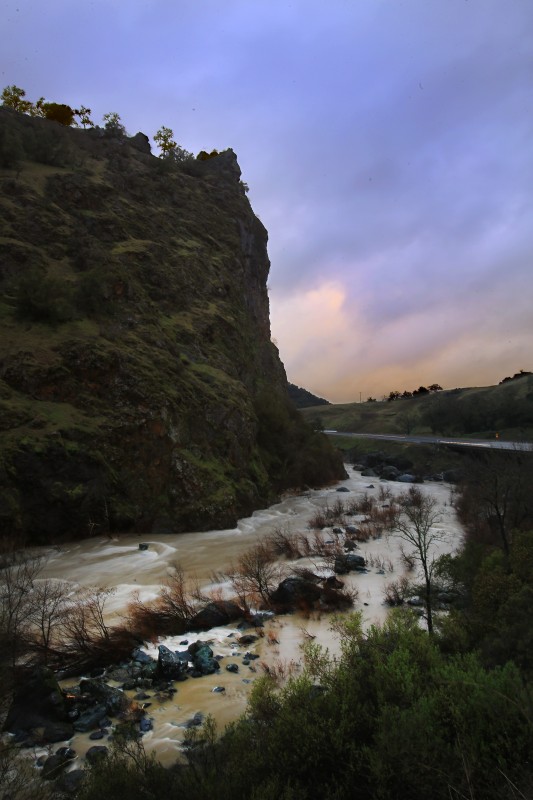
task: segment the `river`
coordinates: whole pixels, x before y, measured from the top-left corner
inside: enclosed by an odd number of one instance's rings
[[[97,537],[47,550],[42,578],[58,578],[82,586],[99,586],[115,590],[106,604],[106,619],[111,623],[123,615],[135,591],[144,602],[155,598],[164,579],[173,573],[176,564],[207,593],[213,590],[228,596],[228,585],[216,583],[212,573],[225,569],[244,551],[277,526],[288,526],[292,532],[308,532],[308,522],[316,511],[340,499],[344,501],[367,494],[377,496],[381,484],[395,495],[406,491],[406,485],[366,478],[346,466],[350,477],[333,486],[286,497],[280,502],[239,521],[235,529],[167,535],[131,533],[110,538]],[[243,712],[254,680],[263,672],[262,663],[298,672],[301,661],[300,644],[311,635],[335,654],[337,642],[330,628],[330,617],[324,614],[298,615],[278,616],[266,625],[264,637],[247,649],[256,651],[260,658],[249,666],[241,666],[244,649],[235,646],[235,637],[241,634],[236,625],[160,641],[175,650],[185,638],[190,643],[198,638],[211,641],[215,654],[223,656],[220,673],[175,684],[178,690],[173,699],[161,702],[152,696],[147,713],[153,721],[153,730],[144,735],[143,741],[147,750],[155,750],[161,763],[170,764],[178,757],[180,745],[186,732],[186,724],[197,712],[213,714],[220,729]],[[360,545],[358,552],[368,560],[369,572],[353,573],[343,579],[359,592],[355,608],[362,611],[365,624],[383,621],[388,613],[382,597],[385,585],[406,572],[400,557],[401,540],[397,534],[390,534]],[[434,554],[456,550],[462,539],[462,532],[451,503],[450,486],[442,483],[427,483],[420,488],[438,501],[441,519],[438,527],[444,534]],[[78,734],[70,744],[81,758],[91,744],[87,735]],[[233,660],[240,670],[235,674],[226,671],[225,666]],[[157,642],[144,648],[152,655],[157,655]],[[224,686],[225,692],[213,693],[214,686]],[[140,542],[148,544],[148,550],[139,550]],[[309,560],[299,560],[298,565],[305,565]]]

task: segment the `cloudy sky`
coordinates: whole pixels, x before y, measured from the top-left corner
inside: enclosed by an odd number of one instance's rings
[[[435,382],[447,387],[491,384],[520,369],[533,368],[533,0],[83,0],[0,0],[1,86],[14,83],[26,89],[27,97],[89,106],[97,123],[105,112],[118,111],[130,134],[141,130],[151,137],[162,124],[172,128],[179,143],[189,150],[234,148],[255,210],[269,231],[271,325],[290,380],[334,402],[346,402]]]

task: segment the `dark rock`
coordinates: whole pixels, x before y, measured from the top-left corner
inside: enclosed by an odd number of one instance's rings
[[[234,601],[216,601],[210,603],[197,613],[191,620],[188,627],[192,630],[208,630],[214,627],[222,626],[240,619],[243,615],[243,611]]]
[[[186,668],[181,658],[164,645],[159,645],[158,649],[159,653],[157,665],[157,673],[167,680],[174,680],[178,678]]]
[[[101,730],[97,730],[99,731],[94,731],[89,735],[89,739],[92,740],[100,740],[104,738],[106,734]]]
[[[408,473],[404,473],[404,474],[399,475],[398,479],[397,477],[398,482],[405,483],[415,483],[417,479],[414,475]]]
[[[97,667],[91,671],[91,677],[94,678],[102,677],[103,676],[105,672],[105,668],[103,667]]]
[[[352,553],[348,553],[340,555],[335,558],[334,567],[334,572],[341,575],[353,571],[362,570],[366,568],[366,561],[362,556]]]
[[[151,154],[151,148],[149,139],[144,133],[139,132],[128,139],[129,144],[134,148],[140,152],[146,154]]]
[[[329,576],[323,580],[323,585],[328,588],[339,589],[343,588],[344,584],[340,581],[334,576]]]
[[[86,759],[89,764],[93,765],[102,761],[108,756],[109,752],[108,748],[105,746],[92,746],[87,750],[86,755]]]
[[[67,746],[59,747],[55,754],[64,757],[68,760],[73,760],[76,756],[75,750]]]
[[[56,784],[57,789],[61,792],[74,795],[78,792],[85,776],[85,771],[81,769],[76,769],[62,774]]]
[[[358,545],[352,540],[349,539],[345,540],[344,545],[343,545],[345,550],[351,552],[357,549],[358,549]]]
[[[97,728],[104,727],[100,724],[101,720],[105,719],[106,709],[106,705],[100,705],[82,713],[78,719],[73,723],[74,730],[81,732],[88,732]]]
[[[14,733],[18,733],[22,742],[29,737],[34,743],[51,743],[65,740],[71,738],[74,729],[67,715],[67,709],[63,694],[52,672],[46,668],[37,667],[19,677],[19,688],[15,691],[12,702],[4,724],[4,730]]]
[[[341,487],[339,487],[335,490],[338,492],[348,492],[351,490],[347,487],[343,486]]]
[[[47,758],[42,769],[42,778],[48,780],[52,780],[58,777],[58,775],[61,771],[76,755],[74,751],[70,751],[69,747],[64,749],[68,751],[60,753],[59,751]]]
[[[252,644],[260,638],[256,635],[252,634],[246,634],[238,638],[238,643],[241,645],[248,645]]]
[[[298,576],[293,576],[283,580],[272,594],[271,599],[274,604],[283,608],[290,609],[302,603],[311,604],[320,599],[321,590],[315,583]]]
[[[153,722],[150,718],[146,717],[142,717],[139,723],[139,725],[140,731],[144,733],[149,731],[152,730],[153,726]]]
[[[108,670],[107,675],[107,679],[111,680],[124,683],[128,681],[131,677],[130,673],[127,668],[121,667],[116,667],[118,668]]]
[[[372,469],[372,468],[368,467],[361,471],[361,476],[364,477],[378,477],[376,472]]]
[[[203,722],[204,716],[202,712],[196,712],[192,718],[185,723],[184,727],[188,728],[200,726]]]
[[[239,669],[238,665],[234,663],[231,663],[226,666],[226,670],[229,672],[234,673],[238,673]]]
[[[143,665],[148,665],[154,663],[154,659],[139,648],[133,651],[132,656],[133,660]]]
[[[344,532],[343,529],[337,526],[336,526],[332,528],[332,532],[335,534],[341,534]]]
[[[359,529],[355,526],[350,524],[345,527],[346,534],[352,535],[356,535],[359,533]]]
[[[258,654],[254,653],[246,652],[244,657],[249,660],[254,660],[259,659],[260,656]]]
[[[251,622],[253,626],[258,628],[263,627],[265,622],[272,619],[276,615],[271,611],[261,611],[263,612],[258,612],[251,617]]]
[[[225,687],[221,686],[215,686],[212,690],[213,693],[220,693],[225,692]]]
[[[105,708],[107,713],[114,716],[125,710],[128,705],[128,700],[125,696],[123,691],[117,688],[112,687],[101,681],[93,679],[88,679],[80,681],[80,689],[83,694],[87,694],[100,704],[105,704]]]
[[[138,547],[140,551],[147,551],[149,548],[149,544],[147,543],[139,543]]]
[[[213,674],[219,670],[220,666],[218,662],[213,656],[213,652],[207,643],[198,641],[198,642],[191,644],[188,649],[192,659],[194,671],[200,672],[201,675]]]
[[[242,663],[242,665],[247,666],[250,664],[250,660],[246,658],[243,658]]]
[[[383,467],[380,471],[381,477],[385,479],[394,481],[398,479],[400,472],[396,466],[388,465]]]
[[[461,470],[453,469],[449,469],[451,470],[446,470],[442,473],[444,481],[450,483],[459,483],[463,478],[463,474]]]

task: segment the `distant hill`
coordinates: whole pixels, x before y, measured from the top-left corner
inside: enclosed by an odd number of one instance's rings
[[[461,435],[484,438],[492,438],[497,434],[502,438],[519,441],[533,441],[533,375],[524,372],[493,386],[444,390],[408,398],[399,397],[391,401],[319,405],[301,410],[303,414],[314,426],[318,420],[325,429],[369,433]]]
[[[289,382],[288,385],[288,389],[289,397],[297,408],[304,408],[322,405],[330,405],[329,401],[323,398],[316,396],[307,390]]]

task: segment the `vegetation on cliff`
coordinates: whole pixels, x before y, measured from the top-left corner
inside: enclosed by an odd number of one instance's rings
[[[143,133],[129,138],[117,126],[80,130],[4,108],[0,110],[0,179],[2,183],[0,237],[0,416],[1,422],[0,519],[4,533],[39,541],[126,529],[172,531],[232,526],[237,517],[271,501],[281,489],[325,482],[343,475],[342,462],[326,441],[304,424],[288,399],[284,369],[270,335],[266,282],[269,268],[266,230],[250,208],[234,152],[229,150],[206,160],[155,158]]]

